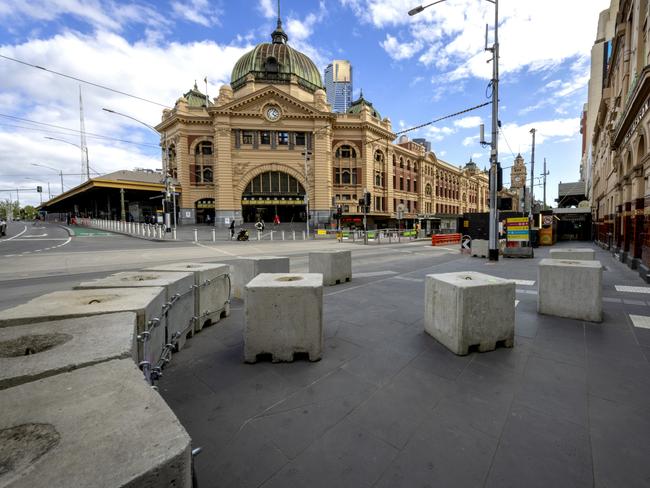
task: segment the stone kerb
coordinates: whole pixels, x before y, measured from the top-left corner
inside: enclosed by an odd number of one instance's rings
[[[424,329],[428,333],[454,353],[460,355],[467,355],[470,348],[477,346],[480,352],[494,350],[499,343],[507,347],[513,347],[515,316],[515,282],[476,272],[454,272],[456,273],[432,274],[426,276],[425,293]]]
[[[164,344],[165,317],[160,315],[165,303],[166,290],[161,287],[148,287],[146,288],[127,288],[84,290],[71,290],[52,292],[33,299],[24,304],[3,311],[0,315],[0,328],[80,317],[85,317],[110,313],[129,311],[136,312],[137,334],[141,334],[146,330],[150,330],[150,347],[145,358],[143,341],[138,342],[138,361],[148,360],[152,363],[158,360],[158,356],[154,356],[155,351],[161,351]]]
[[[194,332],[199,332],[204,326],[216,323],[230,314],[231,279],[229,265],[218,263],[194,263],[180,262],[148,268],[147,271],[192,272],[194,276],[196,289],[194,314],[197,318],[194,325]]]
[[[352,276],[351,263],[351,251],[318,251],[309,253],[309,273],[319,273],[323,275],[323,285],[334,285],[351,281]]]
[[[489,241],[484,239],[471,239],[471,256],[483,257],[488,258],[488,253]]]
[[[571,248],[569,249],[551,249],[549,253],[551,259],[578,260],[582,260],[591,261],[595,260],[595,251],[591,249],[587,248]]]
[[[191,484],[191,446],[189,436],[159,394],[146,386],[140,372],[131,359],[111,361],[13,387],[2,391],[0,395],[0,454],[4,469],[0,469],[0,486],[18,488],[84,487],[170,487],[189,488]]]
[[[160,310],[166,317],[162,343],[156,340],[156,358],[162,353],[162,348],[165,344],[174,343],[179,350],[184,346],[188,332],[193,331],[194,323],[193,319],[194,315],[195,298],[194,277],[193,273],[189,273],[153,271],[128,271],[114,274],[105,278],[79,284],[74,289],[81,290],[102,289],[163,287],[166,292],[164,310]]]
[[[130,358],[137,362],[136,323],[136,314],[131,312],[100,315],[90,318],[77,318],[12,327],[0,328],[0,390],[64,372],[115,359]]]
[[[300,274],[284,273],[261,273],[254,278],[245,286],[245,305],[244,358],[246,362],[253,363],[257,361],[259,354],[270,354],[273,362],[293,361],[295,353],[306,353],[312,362],[322,357],[323,339],[323,278],[321,274],[305,273]]]
[[[259,257],[254,257],[238,259],[232,266],[232,296],[243,300],[245,291],[245,285],[260,273],[289,273],[290,269],[290,262],[288,257],[264,256]]]
[[[588,321],[597,322],[602,322],[602,267],[600,261],[586,260],[541,259],[538,268],[538,300],[537,309],[539,313]]]

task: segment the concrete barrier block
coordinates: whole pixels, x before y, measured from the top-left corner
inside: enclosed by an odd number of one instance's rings
[[[137,362],[136,324],[137,320],[136,313],[124,312],[25,325],[18,327],[10,327],[0,328],[0,390],[46,377],[113,359],[130,358]]]
[[[84,368],[3,390],[0,399],[0,455],[4,469],[0,470],[0,486],[18,488],[88,487],[170,487],[189,488],[191,484],[191,445],[189,436],[159,394],[146,385],[139,370],[130,359],[122,359]]]
[[[334,251],[318,251],[309,253],[309,273],[319,273],[323,275],[323,285],[334,285],[351,281],[352,276],[351,263],[351,251],[339,250]]]
[[[471,256],[483,257],[487,258],[489,255],[489,241],[482,239],[471,239]]]
[[[262,273],[251,280],[245,287],[245,329],[244,333],[245,353],[245,362],[255,363],[259,354],[270,354],[273,362],[292,361],[295,353],[307,353],[311,362],[320,359],[322,354],[323,340],[323,279],[321,274]]]
[[[550,249],[549,255],[551,259],[578,260],[595,260],[595,252],[593,249],[585,248],[568,248],[566,249]]]
[[[166,296],[166,290],[161,287],[149,287],[145,288],[123,288],[88,290],[71,290],[54,292],[40,296],[24,304],[3,311],[0,315],[0,328],[49,321],[127,311],[135,312],[137,319],[137,333],[140,334],[149,328],[151,328],[147,355],[144,351],[143,342],[138,342],[138,361],[148,361],[153,364],[159,357],[165,342],[165,317],[161,315]]]
[[[195,298],[194,277],[193,273],[166,272],[160,271],[132,271],[117,273],[107,277],[88,282],[83,282],[74,289],[134,288],[163,287],[166,291],[164,313],[166,317],[166,325],[164,343],[174,342],[179,350],[184,346],[187,334],[193,330],[194,324],[193,318],[194,314]]]
[[[244,258],[236,260],[232,266],[232,296],[240,299],[244,299],[244,286],[260,273],[289,273],[290,269],[290,262],[288,257],[264,256],[256,257]]]
[[[476,272],[454,272],[456,273],[432,274],[426,276],[424,323],[425,331],[457,355],[466,355],[471,347],[477,346],[480,352],[492,350],[500,343],[507,347],[513,347],[515,316],[515,282]]]
[[[230,314],[230,302],[231,286],[230,265],[218,263],[194,263],[182,262],[152,267],[147,270],[156,271],[192,272],[194,276],[196,289],[195,300],[195,315],[198,319],[195,323],[194,332],[200,331],[204,326],[219,322],[223,318]]]
[[[537,309],[539,313],[588,321],[598,322],[602,321],[602,267],[600,261],[586,260],[572,260],[542,259],[538,267],[538,304]]]

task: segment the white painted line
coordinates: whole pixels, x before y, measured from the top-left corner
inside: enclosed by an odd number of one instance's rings
[[[650,287],[629,286],[619,285],[615,285],[615,289],[620,292],[639,293],[646,293],[650,294]]]
[[[27,226],[24,226],[24,229],[18,234],[12,237],[5,239],[0,240],[0,243],[7,242],[11,240],[15,239],[23,234],[27,231]]]
[[[532,295],[536,295],[539,293],[535,290],[522,290],[518,289],[517,288],[516,293],[528,294]]]
[[[516,285],[527,286],[533,286],[535,283],[535,281],[527,280],[519,280],[515,279],[510,281],[514,281]]]
[[[418,278],[413,278],[402,276],[396,276],[392,279],[404,280],[402,281],[419,282],[424,282],[424,279]]]
[[[34,238],[45,237],[49,234],[45,233],[43,234],[37,234],[25,235],[24,238]]]
[[[398,273],[394,271],[385,270],[387,271],[366,272],[364,273],[355,273],[351,276],[354,278],[358,278],[371,277],[380,276],[393,275]]]
[[[634,305],[640,305],[644,306],[646,305],[645,301],[639,300],[627,299],[623,299],[623,303],[625,304]]]
[[[515,307],[517,307],[520,302],[520,300],[515,300]]]
[[[617,303],[621,303],[622,300],[619,298],[608,297],[604,297],[601,299],[605,302]]]
[[[54,238],[40,239],[39,237],[38,241],[64,241],[67,239],[65,238]],[[27,238],[31,236],[25,236],[23,237],[15,240],[20,241],[29,241],[33,242],[33,240]]]
[[[632,322],[635,327],[640,328],[650,329],[650,317],[646,316],[632,315],[631,313],[629,316]]]

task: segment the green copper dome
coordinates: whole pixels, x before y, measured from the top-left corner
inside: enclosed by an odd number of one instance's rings
[[[282,29],[281,21],[279,17],[276,29],[272,34],[272,42],[259,44],[251,51],[242,56],[234,66],[231,77],[231,85],[234,91],[242,87],[248,74],[252,74],[257,81],[281,84],[290,83],[292,74],[296,76],[300,85],[313,92],[318,89],[324,89],[319,71],[313,62],[305,55],[295,50],[286,44],[288,38]]]
[[[365,100],[363,96],[363,92],[361,90],[360,96],[357,100],[352,102],[350,107],[347,111],[347,113],[354,114],[359,114],[364,106],[368,107],[371,115],[376,118],[381,119],[379,112],[374,108],[372,103]]]

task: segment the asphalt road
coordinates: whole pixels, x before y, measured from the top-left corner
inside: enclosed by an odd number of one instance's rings
[[[388,245],[364,245],[331,241],[261,241],[239,242],[235,241],[205,242],[157,242],[104,232],[80,232],[81,235],[71,235],[67,229],[55,224],[34,225],[15,222],[9,225],[7,237],[0,240],[0,310],[20,304],[46,293],[71,288],[80,282],[109,275],[116,272],[142,269],[156,265],[180,261],[209,262],[230,262],[239,257],[259,255],[291,256],[291,270],[297,272],[308,271],[308,251],[327,249],[351,249],[353,254],[353,268],[354,272],[371,273],[364,279],[371,280],[385,279],[387,270],[406,272],[430,266],[434,259],[448,261],[461,257],[456,249],[434,248],[425,241]]]

